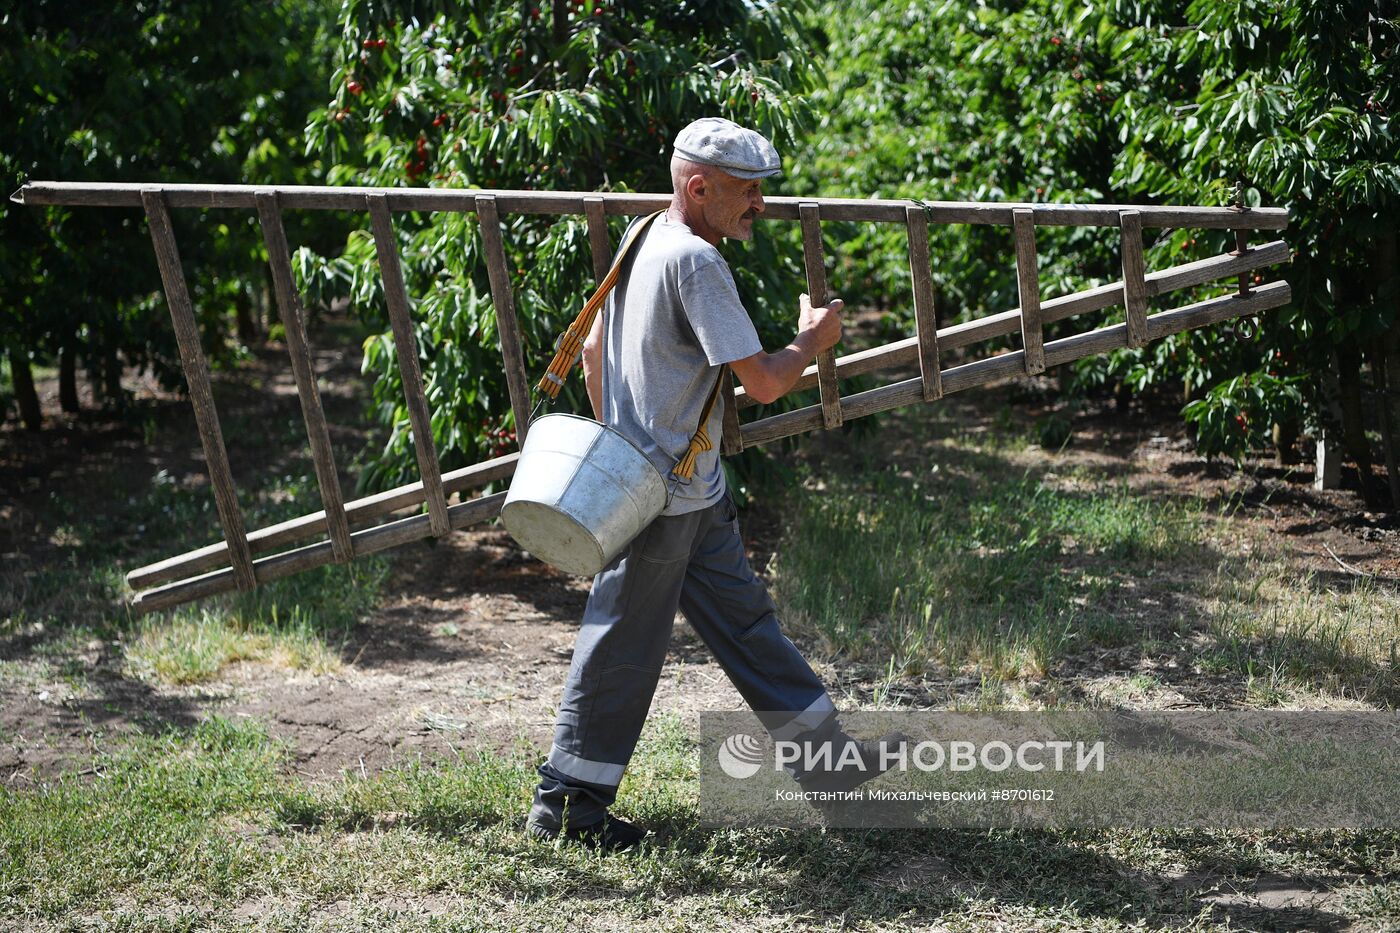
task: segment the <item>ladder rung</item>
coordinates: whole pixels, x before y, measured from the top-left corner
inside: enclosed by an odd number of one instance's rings
[[[612,253],[605,215],[605,202],[601,196],[591,196],[583,198],[583,207],[586,218],[595,281],[600,282],[605,278],[610,268]]]
[[[328,429],[307,341],[300,299],[295,291],[288,247],[277,194],[273,191],[261,191],[255,195],[260,223],[269,257],[280,320],[284,328],[290,361],[296,383],[321,498],[326,514],[328,534],[337,563],[353,560],[354,553]]]
[[[216,503],[231,561],[231,577],[239,590],[251,590],[257,583],[245,529],[212,392],[208,363],[203,351],[174,235],[166,196],[160,188],[147,188],[141,194],[162,278]]]
[[[508,264],[502,240],[501,225],[494,196],[483,195],[478,198],[477,209],[482,235],[508,389],[516,426],[517,442],[523,446],[529,426],[530,416],[530,389],[524,361],[519,327],[509,275]]]
[[[1123,211],[1120,216],[1123,292],[1129,348],[1142,347],[1147,341],[1146,311],[1148,294],[1143,247],[1141,216],[1139,211]]]
[[[726,366],[720,376],[723,410],[723,427],[721,451],[724,456],[739,454],[744,448],[741,426],[738,414],[738,407],[735,395],[735,381],[730,367]]]
[[[1035,236],[1034,210],[1017,208],[1013,213],[1013,232],[1015,247],[1025,374],[1032,375],[1043,373],[1046,367],[1043,346],[1043,327],[1041,317]]]
[[[799,204],[799,214],[803,240],[804,258],[810,303],[815,307],[827,304],[827,284],[824,263],[824,252],[820,227],[820,208],[818,203],[807,201]],[[839,426],[843,423],[842,406],[836,374],[834,351],[833,347],[819,354],[816,361],[824,427],[828,430]]]
[[[377,192],[367,196],[386,299],[415,447],[431,523],[432,534],[439,537],[450,530],[440,470],[418,358],[418,353],[390,210],[385,193]]]
[[[942,396],[934,295],[929,257],[927,214],[921,206],[911,205],[906,212],[912,286],[921,379],[924,401],[934,401]]]

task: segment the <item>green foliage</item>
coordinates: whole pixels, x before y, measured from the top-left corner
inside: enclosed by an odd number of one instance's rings
[[[859,0],[853,3],[827,4],[811,19],[827,47],[838,48],[827,61],[828,82],[812,96],[824,122],[793,163],[793,187],[803,194],[943,200],[1100,201],[1107,197],[1116,127],[1109,105],[1119,86],[1107,63],[1109,52],[1095,30],[1047,4],[893,3]],[[1018,303],[1011,238],[1005,228],[959,225],[931,228],[930,243],[940,319],[943,323],[1007,310]],[[832,286],[858,303],[890,307],[911,333],[913,320],[905,232],[894,227],[851,227]],[[1042,290],[1051,295],[1113,273],[1116,256],[1110,236],[1085,228],[1039,229]]]
[[[807,101],[801,96],[816,72],[788,6],[757,7],[738,0],[679,6],[586,0],[544,9],[516,3],[481,3],[453,13],[438,4],[381,4],[352,0],[342,7],[340,44],[329,104],[309,121],[307,145],[329,163],[328,180],[336,184],[561,190],[669,190],[669,144],[677,129],[701,115],[724,115],[770,134],[780,147],[790,146],[802,130]],[[399,249],[414,310],[421,366],[433,415],[434,438],[445,470],[506,450],[514,432],[486,269],[475,215],[440,212],[424,216],[396,215]],[[555,218],[502,216],[511,279],[531,378],[544,369],[557,337],[594,285],[586,226],[581,217]],[[388,432],[383,448],[361,476],[362,485],[379,489],[417,476],[403,394],[369,233],[357,229],[336,258],[299,253],[296,266],[300,283],[315,295],[347,293],[358,313],[382,332],[366,340],[364,369],[374,376],[373,416]],[[768,329],[779,307],[794,309],[801,273],[789,251],[761,233],[736,252],[736,278],[747,305]],[[570,386],[575,407],[582,399],[581,379]]]
[[[1208,456],[1236,453],[1243,450],[1268,444],[1270,427],[1275,424],[1297,424],[1303,414],[1302,377],[1279,377],[1276,372],[1250,374],[1233,378],[1212,387],[1204,397],[1188,403],[1182,413],[1196,426],[1198,448]]]
[[[329,0],[292,0],[232,6],[207,0],[176,4],[164,0],[88,5],[40,0],[0,14],[0,89],[0,173],[14,189],[28,180],[234,183],[263,181],[285,183],[312,178],[296,144],[322,78],[317,39]],[[5,203],[0,218],[0,348],[43,362],[63,348],[77,352],[113,388],[122,363],[153,367],[167,382],[176,383],[178,370],[168,318],[145,224],[138,212],[87,208],[42,208]],[[196,215],[184,210],[175,214],[179,244],[192,297],[207,333],[207,349],[220,356],[232,305],[251,302],[267,281],[261,237],[253,213]],[[311,229],[293,224],[292,237]]]
[[[1210,391],[1184,412],[1202,436],[1204,450],[1239,456],[1258,433],[1221,431],[1235,413],[1261,428],[1274,419],[1322,421],[1328,394],[1324,374],[1339,367],[1332,355],[1340,345],[1368,346],[1395,322],[1396,304],[1384,302],[1375,242],[1387,229],[1394,236],[1394,214],[1400,206],[1400,150],[1390,122],[1400,78],[1395,10],[1347,3],[1266,2],[1245,4],[1200,0],[1189,5],[1153,5],[1148,24],[1121,29],[1117,45],[1122,66],[1140,77],[1113,109],[1128,128],[1114,171],[1115,184],[1152,199],[1220,203],[1235,179],[1243,180],[1246,203],[1287,205],[1293,217],[1286,237],[1295,250],[1288,276],[1294,295],[1293,305],[1270,314],[1257,342],[1243,347],[1231,341],[1193,341],[1183,366],[1211,372]],[[1228,249],[1222,234],[1206,237],[1211,253]]]
[[[1241,178],[1245,204],[1288,206],[1296,261],[1286,273],[1296,296],[1291,307],[1270,312],[1257,342],[1246,344],[1198,332],[1078,365],[1081,386],[1122,382],[1134,391],[1173,381],[1205,395],[1185,415],[1204,434],[1203,450],[1240,456],[1262,433],[1219,431],[1225,417],[1242,411],[1261,431],[1278,415],[1315,423],[1326,406],[1325,372],[1338,368],[1330,353],[1341,343],[1365,347],[1395,321],[1396,305],[1377,269],[1376,239],[1389,230],[1400,198],[1400,153],[1390,122],[1400,78],[1394,11],[1365,5],[1207,0],[1086,6],[1058,0],[983,4],[856,1],[824,4],[810,19],[829,47],[842,43],[827,62],[829,82],[813,96],[823,124],[795,163],[793,187],[810,193],[935,199],[1227,204]],[[1009,238],[996,228],[958,226],[932,231],[933,271],[944,321],[1003,311],[1017,304]],[[893,306],[907,327],[913,326],[902,231],[854,231],[832,285],[858,301]],[[1117,243],[1111,230],[1037,230],[1043,295],[1061,294],[1118,277]],[[1224,252],[1235,246],[1226,232],[1182,230],[1165,236],[1149,231],[1147,265],[1152,269]],[[1212,389],[1244,374],[1269,372],[1250,393]]]

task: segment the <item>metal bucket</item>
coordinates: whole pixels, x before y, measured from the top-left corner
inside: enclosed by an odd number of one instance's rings
[[[572,574],[593,575],[602,569],[663,511],[667,499],[664,478],[635,444],[617,432],[591,419],[561,413],[542,416],[531,423],[501,515],[504,526],[521,546],[549,564]]]

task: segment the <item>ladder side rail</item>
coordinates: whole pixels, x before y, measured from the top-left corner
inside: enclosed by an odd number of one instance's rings
[[[231,571],[224,569],[137,594],[132,605],[138,613],[151,612],[234,589]],[[431,515],[419,514],[352,533],[352,539],[356,555],[371,554],[435,535]],[[256,564],[259,581],[267,582],[336,562],[330,542],[320,542],[259,559]],[[457,530],[498,515],[506,492],[453,504],[448,511],[451,530]]]
[[[254,208],[255,192],[269,188],[276,191],[285,209],[332,210],[359,210],[370,193],[385,194],[393,211],[475,211],[475,198],[482,194],[495,195],[500,213],[551,214],[579,214],[584,197],[603,197],[608,216],[638,216],[666,208],[672,196],[658,193],[525,191],[505,189],[385,188],[360,187],[163,184],[170,208]],[[1117,226],[1120,211],[1132,209],[1142,212],[1144,227],[1266,230],[1286,230],[1289,219],[1287,209],[1259,207],[1243,211],[1226,207],[1111,204],[1086,205],[1007,202],[996,203],[924,201],[930,223],[947,224],[959,223],[1010,226],[1015,209],[1034,209],[1038,226]],[[140,207],[144,183],[62,182],[37,180],[29,182],[11,196],[12,202],[29,205],[59,205],[102,207]],[[797,221],[800,203],[818,203],[824,220],[905,223],[909,200],[842,198],[777,197],[765,198],[765,218]]]
[[[1232,276],[1245,271],[1268,267],[1288,260],[1291,251],[1284,241],[1275,241],[1252,249],[1243,255],[1225,254],[1156,271],[1146,276],[1147,292],[1150,297]],[[1015,333],[1019,326],[1021,311],[1017,308],[939,329],[936,337],[941,350],[958,349],[981,341]],[[900,341],[836,358],[838,378],[847,378],[886,368],[912,365],[918,361],[917,337]],[[1105,309],[1121,302],[1124,286],[1121,281],[1046,300],[1041,307],[1043,325],[1084,313]],[[816,366],[809,366],[789,392],[802,391],[816,385]],[[740,387],[737,396],[741,410],[756,404]]]
[[[132,589],[144,589],[210,570],[228,566],[228,549],[223,541],[131,571],[126,578]],[[422,507],[427,498],[420,480],[346,503],[345,512],[350,524],[363,524],[405,509]],[[318,511],[256,530],[246,535],[253,555],[267,554],[289,544],[293,544],[326,533],[325,511]],[[443,474],[444,495],[462,494],[513,475],[519,452],[512,453]]]
[[[1288,282],[1276,282],[1253,289],[1248,297],[1232,294],[1150,316],[1148,322],[1151,339],[1284,305],[1292,298]],[[1024,373],[1024,351],[1015,351],[943,370],[942,377],[944,395],[961,391]],[[1045,345],[1047,365],[1057,365],[1127,346],[1126,325],[1118,324],[1053,341]],[[860,417],[919,401],[923,398],[921,380],[917,377],[845,397],[845,410],[851,418]],[[809,406],[744,425],[745,443],[749,445],[761,444],[822,427],[820,406]]]

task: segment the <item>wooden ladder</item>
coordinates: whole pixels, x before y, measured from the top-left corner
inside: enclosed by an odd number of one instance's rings
[[[513,475],[518,451],[443,474],[439,466],[393,225],[394,211],[450,211],[478,214],[510,399],[521,444],[530,421],[529,386],[500,222],[502,213],[585,216],[595,274],[601,280],[611,261],[607,216],[639,216],[666,207],[670,195],[496,190],[390,189],[305,186],[166,185],[30,182],[11,198],[21,204],[144,208],[146,212],[225,540],[129,572],[137,612],[154,611],[376,552],[485,521],[497,515],[506,493],[467,498],[466,493]],[[814,306],[828,299],[821,222],[846,221],[903,224],[907,230],[916,336],[839,358],[827,350],[804,373],[792,391],[818,387],[820,403],[743,423],[739,411],[756,403],[727,379],[723,450],[727,454],[803,432],[837,427],[848,420],[1020,375],[1036,375],[1055,365],[1285,305],[1292,297],[1285,280],[1250,287],[1249,272],[1290,260],[1290,250],[1282,240],[1250,248],[1245,231],[1286,229],[1286,210],[1199,207],[937,202],[775,197],[767,200],[766,218],[800,222],[808,290]],[[324,510],[248,532],[239,507],[203,351],[170,220],[171,208],[254,208],[260,221]],[[281,213],[286,210],[364,210],[370,215],[421,480],[347,503],[342,495],[306,337],[303,309],[295,289]],[[936,325],[928,239],[929,223],[1009,226],[1014,238],[1019,307],[939,330]],[[1043,301],[1037,274],[1035,231],[1038,226],[1117,226],[1121,234],[1122,281]],[[1148,273],[1143,260],[1143,228],[1234,229],[1235,251]],[[1150,316],[1148,298],[1238,275],[1238,291]],[[1045,342],[1044,325],[1115,305],[1125,307],[1125,322]],[[1019,333],[1021,349],[941,369],[940,352]],[[843,397],[838,381],[877,370],[918,364],[919,376]],[[379,524],[373,521],[410,508],[418,513]]]

